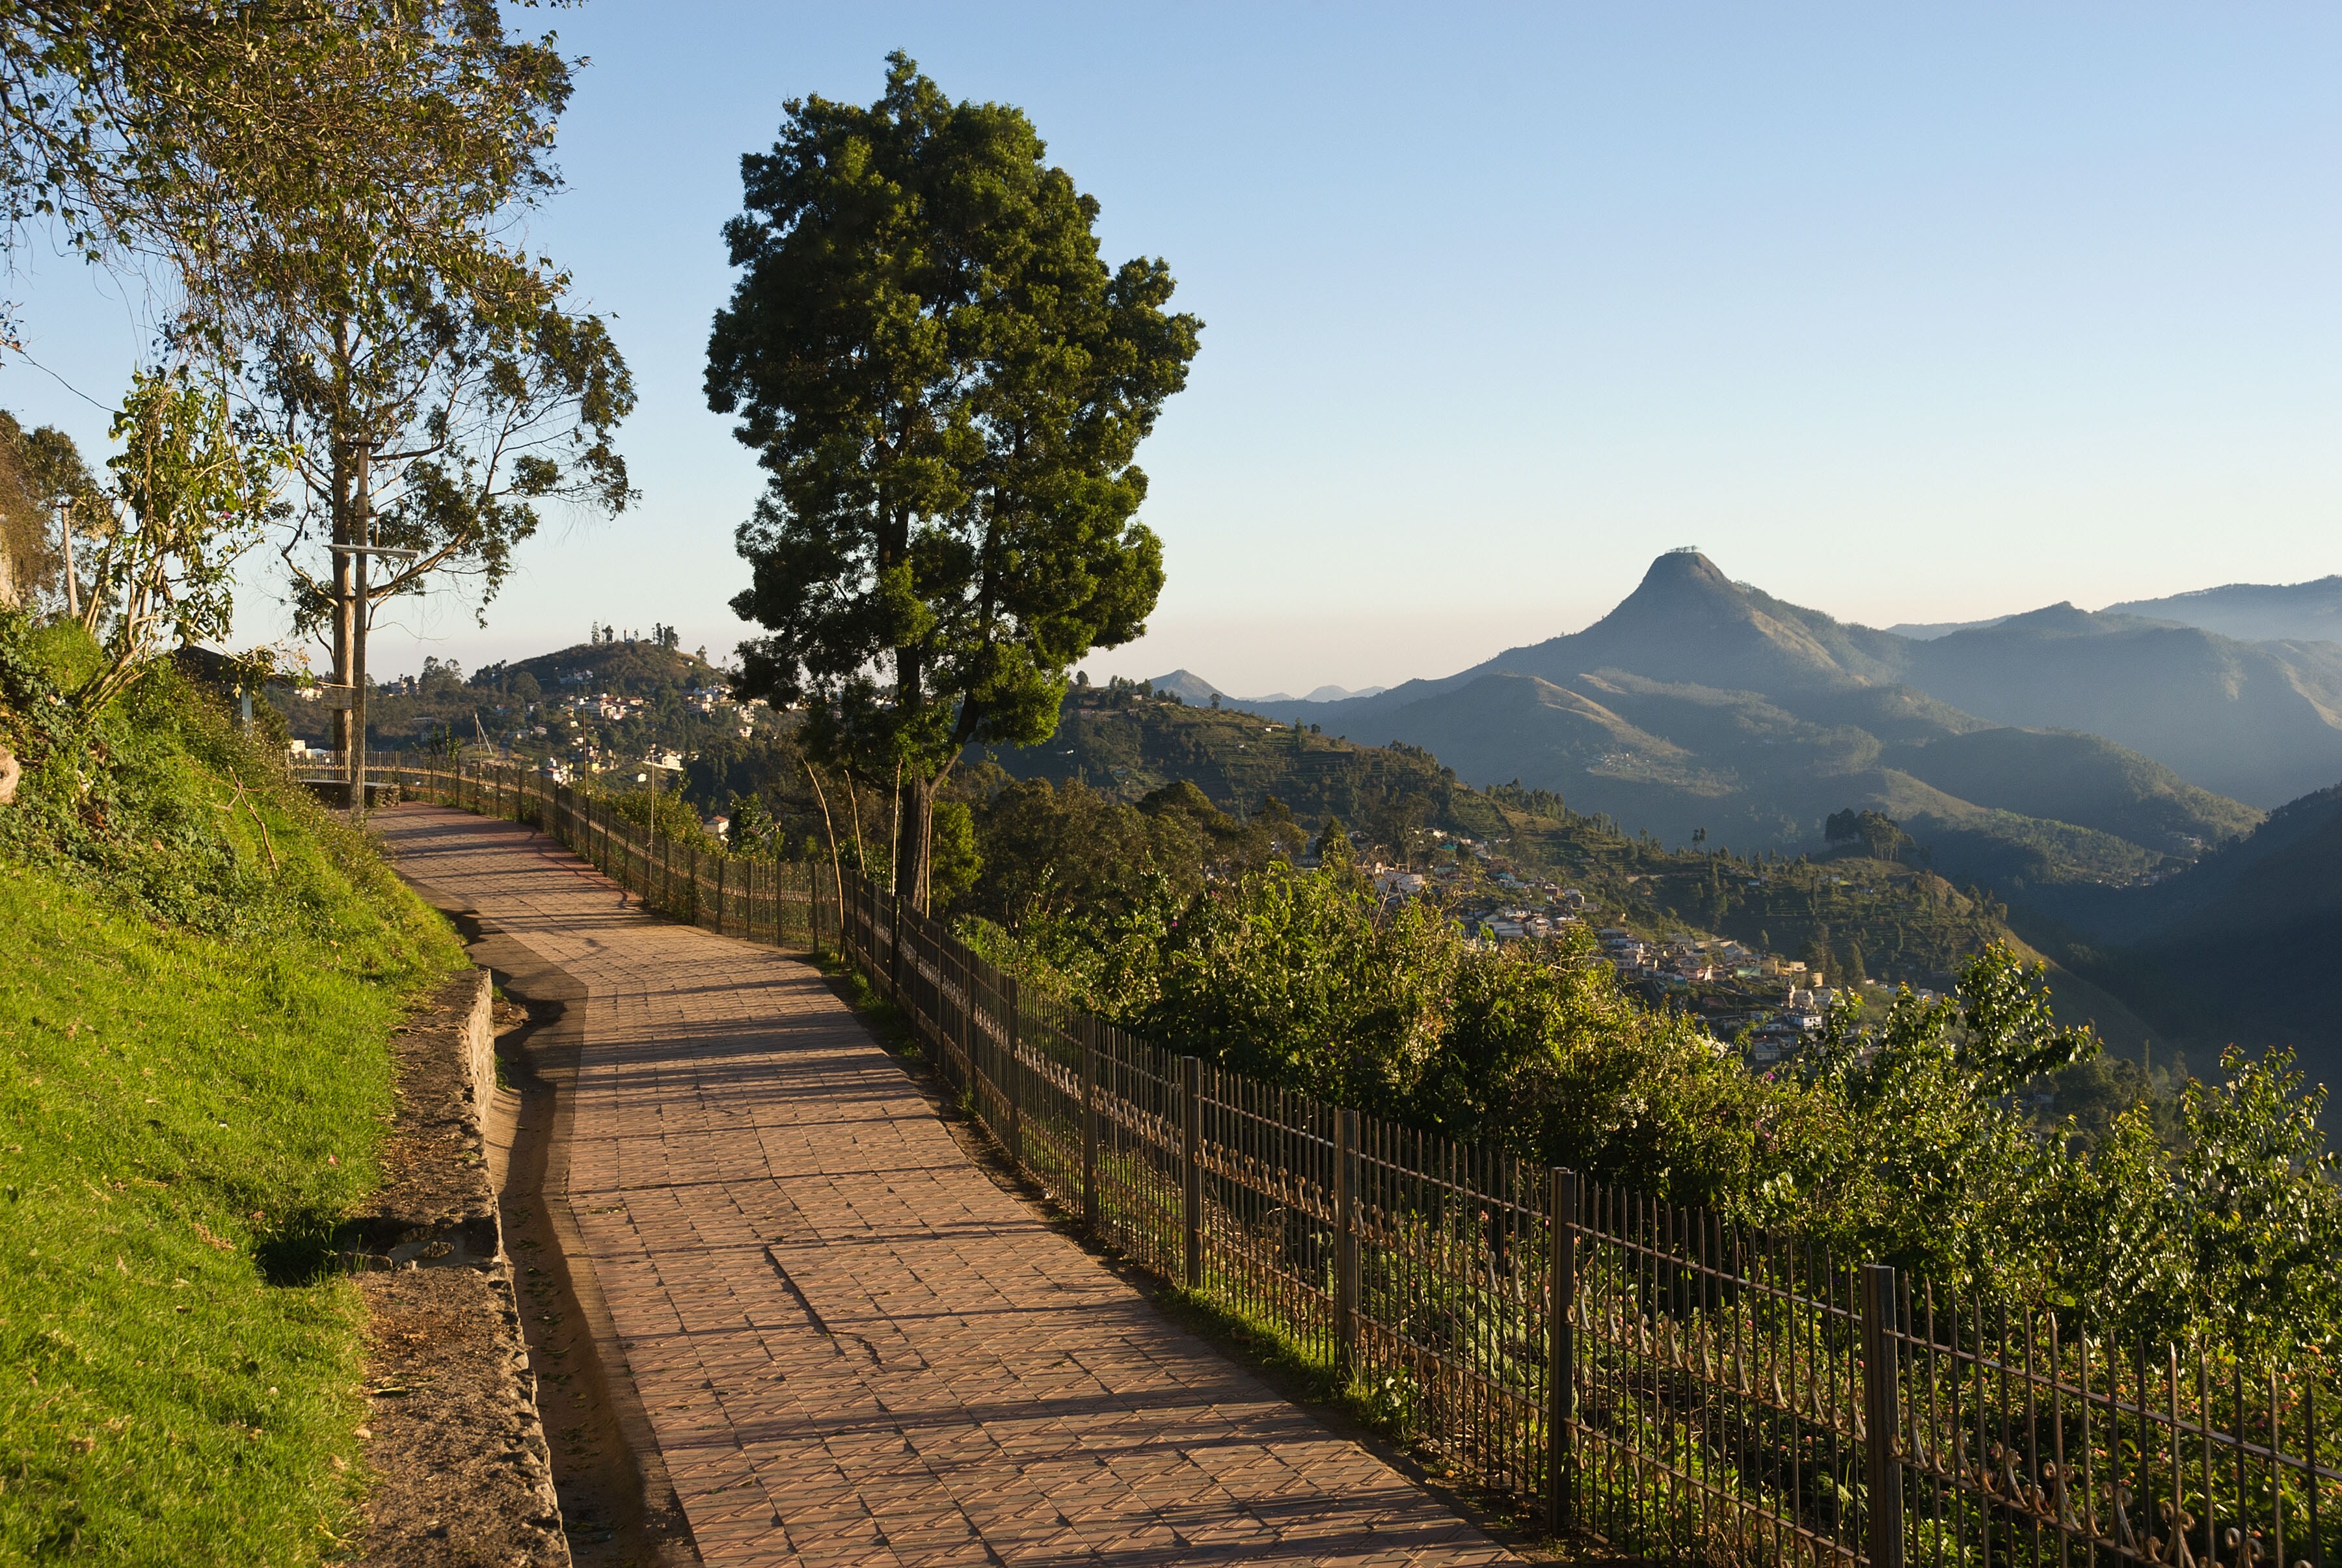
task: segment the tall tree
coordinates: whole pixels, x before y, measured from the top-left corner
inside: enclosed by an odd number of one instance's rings
[[[1093,228],[1100,207],[1056,166],[1024,112],[1000,104],[954,103],[896,52],[880,100],[866,108],[815,97],[791,102],[773,151],[743,157],[746,210],[725,231],[740,281],[711,333],[706,394],[769,471],[767,492],[737,538],[753,576],[733,608],[768,634],[742,644],[745,693],[808,708],[807,741],[817,755],[872,776],[900,775],[910,830],[898,836],[895,886],[925,909],[935,789],[970,743],[1033,744],[1052,734],[1072,662],[1138,636],[1163,582],[1159,541],[1136,518],[1146,484],[1133,457],[1167,397],[1183,387],[1202,323],[1166,309],[1175,285],[1161,259],[1105,266]]]
[[[145,267],[175,352],[245,367],[254,397],[248,433],[299,455],[306,492],[288,547],[299,619],[333,621],[335,680],[364,694],[363,636],[373,605],[450,570],[469,570],[490,594],[548,498],[615,508],[629,493],[607,433],[633,401],[626,372],[601,321],[567,307],[568,278],[505,238],[515,214],[558,186],[547,156],[572,75],[553,38],[510,35],[493,0],[245,0],[194,7],[171,0],[23,0],[0,8],[0,216],[12,246],[30,222],[45,222],[87,258]],[[404,546],[406,564],[368,578],[362,549]],[[337,715],[337,744],[346,746],[363,713]]]
[[[559,186],[547,157],[571,75],[549,40],[507,39],[492,5],[424,6],[370,51],[355,47],[315,60],[304,83],[328,124],[365,127],[381,138],[378,178],[341,200],[285,210],[235,227],[229,248],[194,279],[185,333],[244,363],[248,426],[295,453],[301,493],[279,547],[292,577],[296,626],[329,628],[335,679],[359,706],[336,714],[335,746],[348,750],[364,733],[364,638],[379,603],[465,576],[483,605],[501,586],[515,546],[535,532],[545,503],[618,511],[632,496],[610,433],[634,405],[632,381],[603,320],[570,302],[571,277],[512,239],[516,216]],[[305,183],[337,192],[340,166],[325,165]],[[378,55],[391,74],[368,74]]]
[[[108,534],[110,519],[95,481],[69,435],[51,426],[26,432],[13,416],[0,410],[0,605],[29,607],[45,598],[55,598],[78,616],[81,584],[75,571],[76,536],[84,546]]]

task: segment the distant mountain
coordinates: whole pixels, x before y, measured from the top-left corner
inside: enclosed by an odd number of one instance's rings
[[[2002,617],[1980,620],[1932,623],[1897,623],[1886,628],[1889,633],[1916,640],[1928,640],[1955,632],[1988,628],[1998,624]]]
[[[1413,728],[1427,722],[1422,704],[1492,673],[1527,674],[1613,707],[1585,681],[1620,673],[1646,683],[1751,693],[1763,702],[1813,720],[1869,728],[1854,710],[1883,701],[1903,707],[1908,739],[1983,724],[2073,730],[2104,737],[2167,766],[2191,785],[2267,809],[2342,779],[2342,644],[2239,641],[2211,631],[2127,615],[2092,614],[2067,603],[1921,640],[1849,624],[1734,583],[1695,551],[1660,556],[1633,594],[1586,630],[1507,651],[1455,677],[1406,682],[1369,699],[1263,703],[1263,711],[1362,737],[1413,739],[1391,729],[1387,718],[1406,708]],[[1510,774],[1492,736],[1476,744],[1473,754],[1501,778]],[[1615,708],[1620,718],[1680,743],[1684,738]]]
[[[1215,696],[1225,698],[1226,694],[1190,671],[1180,668],[1166,675],[1156,678],[1149,683],[1156,691],[1171,693],[1188,704],[1206,707]]]
[[[1927,644],[1836,620],[1733,582],[1696,552],[1662,555],[1632,596],[1586,631],[1514,649],[1456,677],[1408,682],[1370,699],[1263,704],[1264,711],[1375,745],[1398,741],[1426,747],[1476,785],[1517,781],[1676,842],[1703,829],[1710,840],[1746,849],[1814,847],[1831,812],[1867,806],[1896,817],[1934,849],[1945,875],[2015,890],[2044,884],[2127,884],[2253,828],[2260,813],[2205,789],[2139,751],[2035,718],[2019,729],[1947,698],[1941,686],[1978,687],[1979,668],[2025,640],[2025,628],[1978,628]],[[2127,621],[2103,628],[2125,647]]]
[[[1279,691],[1262,698],[1241,699],[1253,706],[1267,703],[1286,703],[1299,701],[1316,703],[1336,702],[1379,695],[1387,689],[1378,686],[1371,686],[1355,690],[1328,683],[1315,689],[1304,697],[1296,699],[1290,694]]]
[[[1299,699],[1281,691],[1261,699],[1236,699],[1187,669],[1180,668],[1149,681],[1153,690],[1170,692],[1189,705],[1206,706],[1216,695],[1225,702],[1234,701],[1256,708],[1263,704],[1287,704],[1296,702],[1329,703],[1377,696],[1386,689],[1376,685],[1355,690],[1330,684],[1320,686]]]
[[[2180,623],[2244,640],[2283,641],[2342,641],[2342,575],[2290,585],[2235,584],[2152,599],[2110,605],[2105,613],[2131,615]]]
[[[2342,779],[2342,647],[2331,643],[2242,642],[2202,628],[2110,613],[2094,615],[2064,603],[1926,642],[1902,642],[1901,678],[1957,708],[2000,724],[2071,729],[2103,736],[2164,763],[2194,784],[2267,809]]]

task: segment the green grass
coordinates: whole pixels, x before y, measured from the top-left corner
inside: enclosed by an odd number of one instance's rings
[[[387,1041],[412,995],[462,964],[460,945],[361,840],[337,827],[232,733],[208,701],[165,675],[85,737],[50,735],[0,840],[0,1562],[305,1563],[345,1557],[359,1518],[363,1305],[354,1282],[331,1269],[335,1228],[372,1187],[393,1094]],[[25,745],[43,669],[19,662],[0,684],[0,737]]]
[[[355,1284],[325,1271],[334,1223],[370,1188],[392,1089],[385,1040],[399,1018],[399,991],[309,951],[232,946],[108,911],[92,896],[22,868],[0,868],[0,927],[14,934],[0,976],[0,1558],[177,1563],[198,1543],[212,1561],[289,1563],[320,1560],[351,1532],[357,1501],[361,1310]]]

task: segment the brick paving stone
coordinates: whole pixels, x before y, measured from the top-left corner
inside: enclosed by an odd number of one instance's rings
[[[1228,1563],[1443,1567],[1520,1562],[1357,1444],[1346,1442],[1180,1329],[971,1163],[910,1082],[809,966],[773,950],[621,909],[614,884],[542,834],[444,809],[403,805],[375,819],[405,877],[442,907],[467,909],[566,972],[586,989],[566,1188],[546,1198],[569,1203],[680,1502],[709,1568]]]

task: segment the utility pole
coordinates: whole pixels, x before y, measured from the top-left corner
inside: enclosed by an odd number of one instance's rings
[[[81,615],[72,528],[73,496],[68,492],[60,500],[60,522],[63,550],[65,580],[68,616],[77,622]]]
[[[354,538],[334,544],[336,589],[341,601],[336,608],[336,655],[348,675],[345,759],[349,804],[355,819],[365,814],[366,645],[371,616],[368,558],[379,556],[413,561],[420,552],[413,548],[375,546],[371,541],[370,447],[361,444],[355,452],[351,529]]]
[[[360,446],[356,453],[353,502],[353,543],[356,548],[352,553],[353,604],[350,661],[350,745],[346,754],[352,786],[349,800],[354,820],[362,820],[365,811],[365,775],[366,668],[365,646],[370,616],[366,548],[371,544],[370,472],[371,440]]]
[[[357,443],[336,433],[334,440],[331,508],[333,535],[331,545],[334,578],[333,674],[330,695],[335,700],[332,739],[335,749],[343,755],[345,771],[352,749],[350,732],[352,715],[348,706],[351,680],[351,656],[354,636],[355,547],[360,543],[352,526],[353,505],[349,491],[351,457]]]

